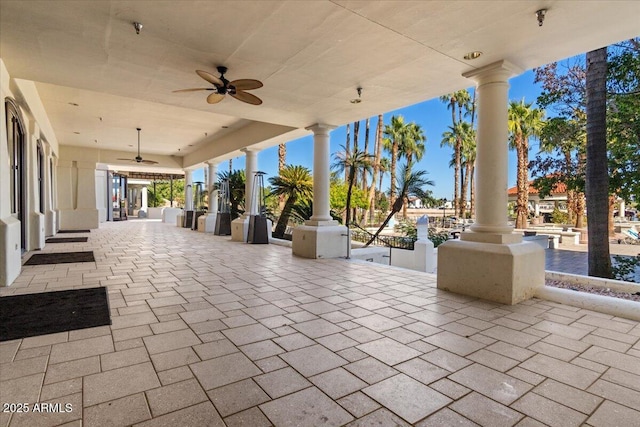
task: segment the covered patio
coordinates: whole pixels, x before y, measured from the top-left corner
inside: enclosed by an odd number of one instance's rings
[[[0,425],[142,426],[269,426],[404,425],[632,426],[640,420],[640,325],[636,322],[536,299],[513,305],[502,305],[438,290],[434,275],[339,259],[305,259],[291,255],[290,249],[274,245],[249,245],[151,220],[106,223],[86,234],[89,242],[57,244],[57,251],[92,250],[97,262],[24,267],[12,287],[0,289],[0,296],[57,290],[107,286],[113,325],[34,337],[0,343],[1,402],[44,402],[72,404],[72,412],[0,414]]]

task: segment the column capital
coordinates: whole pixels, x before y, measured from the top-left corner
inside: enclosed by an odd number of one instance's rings
[[[479,84],[484,84],[498,82],[506,82],[510,78],[520,74],[524,71],[519,67],[506,60],[501,60],[470,71],[463,73],[462,75],[475,81]]]
[[[239,150],[245,153],[245,154],[252,153],[257,153],[261,150],[255,148],[249,147],[245,147]]]
[[[322,134],[327,135],[328,135],[330,131],[336,128],[336,126],[321,123],[317,123],[305,128],[307,130],[311,131],[316,135]]]

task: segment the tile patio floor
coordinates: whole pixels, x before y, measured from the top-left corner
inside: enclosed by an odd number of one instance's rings
[[[96,263],[26,266],[12,287],[0,289],[0,295],[100,286],[108,286],[113,325],[0,343],[0,401],[18,403],[70,403],[73,411],[61,413],[0,414],[0,426],[240,426],[327,426],[331,425],[506,426],[640,426],[640,325],[635,322],[535,299],[515,306],[504,306],[436,290],[434,275],[342,260],[309,260],[293,257],[289,248],[272,245],[247,245],[153,221],[132,221],[103,224],[89,234],[89,242],[47,245],[45,251],[95,250]]]

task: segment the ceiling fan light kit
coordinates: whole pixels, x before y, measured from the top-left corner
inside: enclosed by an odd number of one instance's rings
[[[175,93],[198,91],[213,91],[207,98],[208,104],[216,104],[223,100],[227,94],[240,101],[253,105],[262,105],[262,100],[256,96],[245,91],[261,88],[264,85],[260,81],[252,79],[240,79],[232,81],[227,80],[224,75],[227,71],[227,67],[222,66],[218,66],[217,70],[220,74],[219,78],[206,71],[196,69],[196,73],[204,80],[213,85],[213,87],[205,88],[192,88],[172,91]]]

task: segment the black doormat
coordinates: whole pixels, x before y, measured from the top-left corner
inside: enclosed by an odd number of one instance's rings
[[[105,287],[92,288],[0,297],[0,341],[5,341],[73,330],[107,325],[111,324],[108,302],[107,291]]]
[[[87,233],[91,231],[92,230],[86,229],[82,230],[59,230],[58,233]]]
[[[50,238],[46,239],[46,243],[69,243],[86,242],[88,241],[88,237],[71,237],[67,238]]]
[[[71,252],[49,253],[35,254],[23,265],[36,265],[53,264],[70,263],[91,262],[95,262],[93,251],[81,251],[79,252]]]

